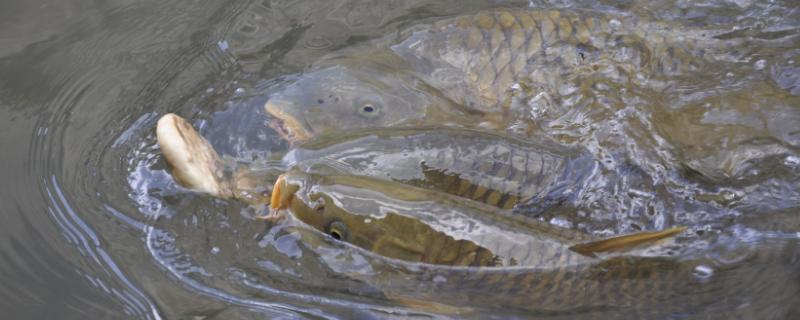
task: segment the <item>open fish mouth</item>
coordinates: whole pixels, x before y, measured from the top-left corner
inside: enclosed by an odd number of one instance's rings
[[[292,142],[301,141],[310,138],[310,131],[293,117],[283,110],[285,108],[277,107],[273,101],[268,101],[265,107],[266,111],[274,118],[269,123],[270,127],[281,135],[285,140]]]
[[[276,131],[282,137],[286,140],[287,140],[291,141],[293,136],[292,132],[287,128],[284,121],[279,119],[273,119],[269,121],[269,127]]]

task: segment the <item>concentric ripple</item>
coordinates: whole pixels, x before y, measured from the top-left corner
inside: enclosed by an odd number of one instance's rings
[[[0,113],[3,162],[0,201],[3,239],[0,250],[0,307],[13,318],[219,318],[369,318],[526,317],[532,314],[493,306],[516,300],[491,300],[503,286],[498,284],[489,291],[469,292],[488,279],[524,280],[549,275],[529,268],[476,269],[420,265],[387,259],[334,240],[290,219],[273,224],[253,219],[262,209],[191,193],[173,182],[156,144],[153,129],[158,117],[170,111],[187,118],[224,154],[240,162],[279,158],[289,145],[266,125],[269,120],[262,107],[269,95],[301,76],[304,68],[323,55],[350,45],[362,44],[419,22],[499,5],[497,1],[336,1],[152,1],[56,5],[55,14],[30,13],[37,27],[27,27],[23,18],[8,19],[15,26],[0,32],[0,41],[23,39],[16,33],[31,32],[28,41],[5,45],[0,58]],[[600,165],[596,178],[586,182],[573,210],[544,211],[538,219],[602,236],[674,225],[689,225],[691,230],[663,248],[642,253],[665,265],[687,289],[684,299],[696,301],[695,309],[663,309],[673,318],[711,317],[796,318],[800,286],[800,148],[800,12],[793,2],[721,1],[683,1],[557,1],[557,7],[577,7],[719,30],[729,39],[748,38],[753,45],[721,54],[726,64],[704,66],[708,72],[638,87],[643,82],[604,78],[590,79],[593,86],[565,86],[554,92],[562,96],[533,100],[531,114],[537,117],[537,132],[558,142],[586,149]],[[619,315],[624,305],[534,314],[545,318],[596,318]],[[504,1],[499,4],[512,7],[553,7],[553,1]],[[486,297],[485,303],[465,304],[471,294]],[[624,295],[612,281],[603,292]],[[557,288],[545,281],[537,289]]]

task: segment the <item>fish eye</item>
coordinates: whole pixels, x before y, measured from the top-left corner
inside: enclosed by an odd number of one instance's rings
[[[337,240],[344,241],[348,241],[349,237],[349,231],[346,225],[341,221],[336,220],[330,223],[326,229],[328,234],[333,238]]]
[[[357,113],[362,116],[371,118],[380,115],[380,111],[381,107],[379,103],[374,101],[368,101],[362,101],[356,104],[357,109]]]

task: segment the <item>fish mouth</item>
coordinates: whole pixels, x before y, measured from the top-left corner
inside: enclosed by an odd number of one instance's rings
[[[310,130],[304,126],[294,117],[286,111],[285,103],[277,102],[271,100],[266,103],[265,108],[267,112],[275,118],[269,122],[269,126],[280,134],[286,141],[295,142],[302,141],[311,137]]]

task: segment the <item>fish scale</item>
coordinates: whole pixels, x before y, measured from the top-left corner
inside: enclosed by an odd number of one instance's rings
[[[446,88],[445,93],[452,99],[467,106],[489,111],[505,110],[509,107],[512,84],[520,82],[538,81],[530,75],[537,69],[552,69],[551,74],[574,73],[576,68],[602,59],[631,64],[622,68],[647,74],[657,71],[664,73],[688,66],[695,59],[675,43],[668,44],[663,31],[666,27],[654,23],[646,24],[639,23],[636,19],[566,11],[537,11],[500,9],[438,22],[433,32],[416,32],[410,35],[407,40],[392,48],[402,56],[410,54],[418,59],[433,60],[433,65],[456,67],[468,79],[454,88]],[[596,48],[598,56],[592,59],[586,54],[581,55],[579,48]],[[630,45],[638,50],[626,50],[630,57],[618,53],[620,45]],[[557,87],[561,81],[549,75],[546,80]],[[550,59],[557,63],[545,64]],[[663,57],[653,61],[653,56]],[[425,75],[425,70],[415,70]]]
[[[547,198],[549,191],[560,185],[580,185],[584,172],[592,172],[595,164],[584,151],[542,142],[526,141],[479,131],[438,128],[411,128],[405,129],[370,130],[343,136],[335,139],[327,138],[305,144],[293,150],[284,158],[288,166],[297,163],[313,164],[318,163],[335,163],[354,173],[387,179],[448,193],[506,209],[528,200]]]
[[[587,95],[588,89],[599,83],[659,91],[669,90],[671,82],[693,75],[699,67],[717,62],[726,63],[736,60],[736,47],[748,39],[717,39],[713,36],[729,31],[696,28],[628,16],[576,10],[550,10],[496,9],[456,17],[440,18],[428,24],[421,24],[381,38],[337,51],[317,61],[294,82],[271,96],[264,108],[276,119],[272,125],[288,139],[295,141],[307,140],[316,135],[340,133],[343,128],[376,128],[447,124],[453,126],[503,131],[509,130],[516,134],[532,134],[539,122],[591,103],[597,97]]]
[[[682,318],[682,314],[697,314],[697,308],[712,308],[722,320],[736,314],[736,302],[717,304],[732,295],[752,296],[753,286],[777,292],[788,289],[797,290],[797,284],[784,277],[776,277],[774,273],[791,271],[791,277],[797,277],[796,269],[785,268],[796,259],[799,246],[797,239],[763,238],[746,240],[746,255],[736,259],[721,261],[705,253],[686,254],[679,257],[609,256],[597,259],[577,254],[569,244],[591,236],[467,200],[460,200],[450,195],[374,178],[345,175],[312,175],[304,172],[290,171],[286,184],[297,184],[296,194],[323,193],[335,198],[327,202],[325,213],[321,214],[301,201],[292,200],[290,210],[303,221],[317,228],[325,225],[326,219],[340,219],[352,224],[351,233],[374,234],[366,229],[382,226],[387,234],[419,241],[414,235],[422,235],[419,246],[439,256],[424,260],[422,264],[372,264],[371,273],[352,275],[380,288],[387,297],[422,309],[448,306],[460,316],[469,316],[472,308],[500,308],[526,316],[547,315],[571,319],[645,319]],[[490,225],[503,225],[503,232],[491,232],[458,240],[444,236],[426,242],[425,238],[434,238],[438,232],[423,227],[411,229],[404,227],[424,220],[426,225],[445,224],[437,219],[447,216],[452,209],[479,220],[491,219]],[[463,266],[487,265],[489,253],[503,256],[507,250],[522,263],[515,267],[467,268]],[[382,222],[381,218],[371,219],[369,223],[360,223],[366,212],[381,212],[415,218]],[[376,193],[384,194],[378,203],[382,210],[355,205],[345,199],[370,199]],[[530,241],[508,241],[501,237],[525,229]],[[695,269],[714,267],[713,279],[697,277]],[[752,228],[762,228],[760,218],[753,222]],[[428,218],[421,216],[424,211],[433,216]],[[431,265],[437,262],[454,266]],[[514,265],[505,261],[502,266]],[[322,221],[313,221],[319,217],[324,217]],[[374,247],[359,245],[369,250]]]

